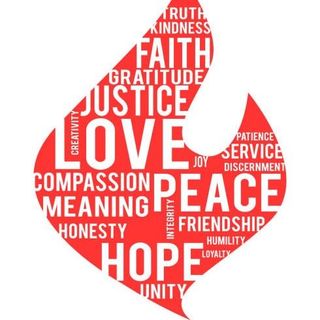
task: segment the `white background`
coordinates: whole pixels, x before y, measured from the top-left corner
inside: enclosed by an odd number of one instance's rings
[[[188,293],[184,301],[185,310],[192,320],[211,320],[319,319],[320,257],[319,163],[320,53],[320,25],[318,1],[272,0],[236,0],[224,1],[202,0],[214,33],[215,55],[213,72],[191,110],[185,134],[188,143],[196,150],[207,153],[216,152],[228,143],[240,123],[248,91],[254,97],[269,120],[283,149],[288,169],[288,186],[285,201],[277,216],[262,232],[205,275]],[[0,2],[0,109],[0,153],[0,253],[0,318],[5,320],[18,319],[90,319],[179,320],[179,317],[144,299],[113,280],[108,279],[61,240],[42,214],[33,191],[32,173],[36,155],[44,140],[52,129],[140,38],[161,13],[168,1],[157,0],[75,1],[12,0]]]

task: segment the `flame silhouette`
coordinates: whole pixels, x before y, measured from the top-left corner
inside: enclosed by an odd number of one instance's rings
[[[35,166],[35,180],[37,197],[50,222],[65,240],[86,259],[99,268],[103,268],[102,243],[109,243],[110,256],[116,257],[116,243],[124,243],[123,279],[118,280],[141,295],[141,284],[179,284],[187,290],[195,280],[185,278],[183,263],[185,243],[203,243],[205,251],[213,249],[221,255],[205,258],[196,250],[192,259],[199,259],[200,263],[193,266],[194,272],[200,276],[224,258],[221,254],[223,250],[232,252],[258,232],[260,228],[211,232],[184,229],[178,231],[177,220],[182,213],[180,198],[186,183],[192,185],[191,190],[197,189],[197,195],[191,193],[189,206],[193,206],[195,212],[183,214],[197,218],[226,217],[246,218],[253,222],[262,217],[261,228],[272,219],[284,197],[286,178],[284,164],[277,141],[267,121],[252,98],[248,97],[246,111],[237,136],[224,153],[208,158],[206,166],[193,168],[190,164],[198,156],[184,145],[175,146],[172,159],[164,159],[164,149],[168,136],[164,134],[166,125],[174,121],[179,124],[171,131],[175,141],[181,140],[183,120],[209,68],[213,55],[213,44],[211,32],[200,5],[196,0],[173,0],[165,12],[145,35],[140,43],[131,50],[65,118],[63,124],[51,133],[44,143],[38,155]],[[156,257],[152,255],[151,262],[152,272],[149,278],[140,282],[132,279],[129,248],[136,243],[147,243],[153,253],[158,251],[157,243],[170,243],[175,245],[179,254],[177,263],[166,270],[165,280],[159,280]],[[161,173],[171,176],[176,183],[176,190],[168,199],[174,203],[175,218],[174,237],[168,241],[166,232],[169,209],[161,203],[161,213],[156,208],[154,189],[132,190],[117,188],[115,180],[130,179],[130,174],[149,174],[151,187],[155,182],[155,175]],[[227,191],[228,211],[221,202],[209,209],[205,207],[213,174],[221,174],[223,184]],[[135,203],[147,197],[150,212],[146,215],[118,216],[119,206],[118,199],[122,198]],[[148,295],[150,300],[186,318],[181,306],[182,296],[175,290],[171,296],[168,289],[165,297]],[[255,198],[256,206],[247,212],[240,211],[235,202],[234,180],[241,173],[251,176],[242,183],[243,194],[240,203],[245,207],[249,198]],[[273,174],[276,178],[269,182],[278,192],[269,194],[273,207],[263,210],[264,199],[261,194],[261,189],[267,182],[262,180],[262,173]],[[70,229],[78,226],[107,226],[104,232],[100,230],[100,237],[95,237],[93,231],[88,238],[72,237]],[[108,216],[90,212],[91,208],[97,207],[97,198],[110,201]],[[234,243],[207,244],[209,236],[225,236]],[[240,144],[243,159],[236,159],[227,156],[235,153]],[[137,275],[143,274],[143,262],[138,253]],[[180,183],[182,173],[193,175],[194,179]],[[109,174],[109,185],[105,191],[101,180]],[[127,224],[123,238],[117,224]],[[268,157],[260,150],[276,150],[273,155]],[[110,277],[119,278],[116,270],[110,268]],[[168,165],[173,162],[181,162],[176,170]],[[182,71],[189,75],[182,82],[179,78]],[[259,134],[270,139],[255,140]],[[150,142],[142,136],[150,132]],[[236,241],[237,237],[243,237],[243,241]],[[201,207],[201,212],[197,212],[196,206]],[[69,235],[62,227],[69,228]],[[188,83],[190,73],[193,79]],[[198,71],[198,80],[194,76]]]

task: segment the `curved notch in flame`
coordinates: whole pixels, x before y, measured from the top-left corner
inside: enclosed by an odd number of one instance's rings
[[[251,97],[248,98],[247,107],[239,132],[232,143],[223,153],[213,157],[201,157],[187,148],[182,142],[182,127],[185,116],[210,66],[213,55],[213,43],[210,28],[198,1],[173,0],[165,12],[137,45],[132,49],[66,117],[62,125],[58,127],[48,136],[38,155],[35,166],[35,185],[38,199],[51,224],[69,244],[91,263],[136,292],[144,295],[154,302],[178,314],[185,316],[181,306],[183,296],[198,276],[206,272],[259,231],[274,216],[284,197],[286,174],[280,148],[269,124]],[[214,226],[221,230],[213,233],[206,230]],[[214,243],[214,236],[220,236],[220,243]],[[243,222],[243,228],[236,228]]]

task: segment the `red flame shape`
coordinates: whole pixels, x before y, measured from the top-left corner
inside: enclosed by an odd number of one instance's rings
[[[275,136],[267,121],[252,98],[248,97],[246,112],[238,133],[229,147],[221,154],[211,157],[202,157],[189,150],[182,141],[182,130],[184,118],[210,66],[213,55],[213,43],[210,27],[197,0],[173,0],[165,12],[145,35],[140,43],[133,48],[65,118],[63,123],[50,134],[42,146],[35,164],[35,183],[38,200],[51,224],[69,244],[91,263],[136,292],[144,295],[154,302],[180,315],[185,316],[181,306],[183,295],[196,279],[235,250],[255,234],[272,219],[282,202],[285,191],[286,175],[282,155]]]

